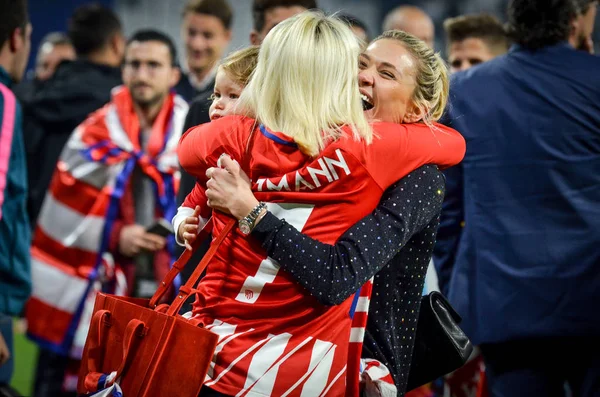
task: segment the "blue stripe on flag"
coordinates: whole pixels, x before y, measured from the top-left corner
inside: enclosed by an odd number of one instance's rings
[[[359,287],[359,289],[355,294],[350,310],[349,314],[350,318],[353,318],[356,308],[360,294],[361,289]]]

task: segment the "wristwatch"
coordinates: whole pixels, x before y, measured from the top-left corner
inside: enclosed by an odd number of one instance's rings
[[[249,235],[252,231],[254,227],[257,218],[264,209],[266,209],[266,203],[261,202],[255,207],[254,207],[248,215],[238,221],[240,230],[243,235]]]

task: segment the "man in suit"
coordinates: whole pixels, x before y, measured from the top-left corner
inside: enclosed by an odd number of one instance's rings
[[[600,395],[600,322],[597,305],[600,300],[600,237],[598,205],[600,198],[600,59],[580,49],[590,49],[597,0],[511,0],[508,12],[511,37],[515,43],[508,54],[454,75],[451,84],[450,121],[467,139],[467,153],[461,165],[447,175],[447,189],[457,189],[464,202],[445,202],[436,250],[437,265],[443,290],[449,286],[449,299],[463,318],[462,326],[473,342],[481,347],[491,396],[563,396],[565,382],[576,397]],[[443,252],[461,231],[455,264]]]

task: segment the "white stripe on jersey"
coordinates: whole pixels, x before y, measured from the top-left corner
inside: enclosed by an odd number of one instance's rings
[[[279,366],[305,345],[313,339],[312,337],[308,337],[302,342],[275,363],[272,366],[267,373],[273,372],[276,374],[279,368]],[[248,392],[257,392],[262,395],[271,395],[269,394],[265,394],[259,389],[258,391],[256,385],[260,383],[261,377],[255,383]],[[245,395],[244,390],[242,390],[236,397]],[[272,390],[273,385],[270,389]],[[251,394],[254,395],[254,393]]]
[[[319,340],[316,340],[315,344],[313,348],[311,359],[307,372],[289,389],[280,397],[285,397],[298,387],[307,377],[311,375],[318,364],[323,357],[324,354],[327,354],[333,345],[332,343]],[[318,354],[315,354],[315,350],[318,350]]]
[[[269,341],[273,337],[270,334],[266,339],[260,340],[231,362],[229,366],[218,375],[216,379],[204,384],[207,386],[211,386],[218,382],[221,378],[229,372],[236,364],[263,344]],[[217,358],[213,358],[213,362],[214,360]]]
[[[292,335],[287,333],[274,336],[262,347],[254,354],[248,370],[249,375],[246,379],[243,389],[236,396],[241,396],[248,389],[252,387],[253,391],[259,390],[265,395],[271,395],[276,379],[278,366],[272,371],[270,370],[278,359],[284,352],[287,345]]]
[[[247,277],[238,294],[236,300],[240,302],[251,304],[255,303],[263,289],[265,284],[273,282],[280,268],[276,261],[270,258],[268,258],[262,261],[255,275]]]
[[[317,341],[314,346],[311,358],[311,367],[316,362],[316,367],[304,385],[302,389],[301,397],[310,397],[319,395],[327,385],[327,381],[329,377],[335,353],[336,346],[329,342]]]
[[[348,366],[344,366],[341,371],[337,374],[329,385],[323,392],[319,397],[321,397],[326,396],[329,391],[334,384],[335,386],[336,381],[343,375],[346,370],[346,367]]]
[[[255,304],[265,285],[274,281],[280,268],[278,262],[271,258],[267,257],[260,265],[254,276],[248,276],[241,288],[236,298],[237,301],[250,304]],[[282,203],[278,204],[272,203],[267,203],[267,207],[270,212],[280,219],[284,219],[292,226],[301,232],[310,217],[315,205],[310,204]]]
[[[267,203],[267,209],[279,219],[283,219],[288,223],[299,231],[302,231],[310,216],[314,208],[313,204],[283,203]]]
[[[205,378],[205,382],[209,378],[212,379],[214,375],[214,370],[216,358],[218,354],[223,348],[227,343],[246,332],[252,331],[253,329],[248,330],[240,333],[235,334],[236,325],[225,323],[219,320],[215,319],[213,323],[205,327],[211,331],[219,336],[218,343],[214,352],[207,374],[208,378]]]

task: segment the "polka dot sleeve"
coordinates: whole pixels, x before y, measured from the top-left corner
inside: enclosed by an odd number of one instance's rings
[[[280,220],[270,213],[265,216],[252,233],[272,257],[304,287],[323,304],[330,305],[340,304],[380,270],[404,247],[414,234],[422,230],[439,214],[444,194],[444,179],[435,165],[425,165],[414,171],[388,189],[384,194],[377,208],[353,226],[333,245],[321,243],[302,234],[284,220]]]

